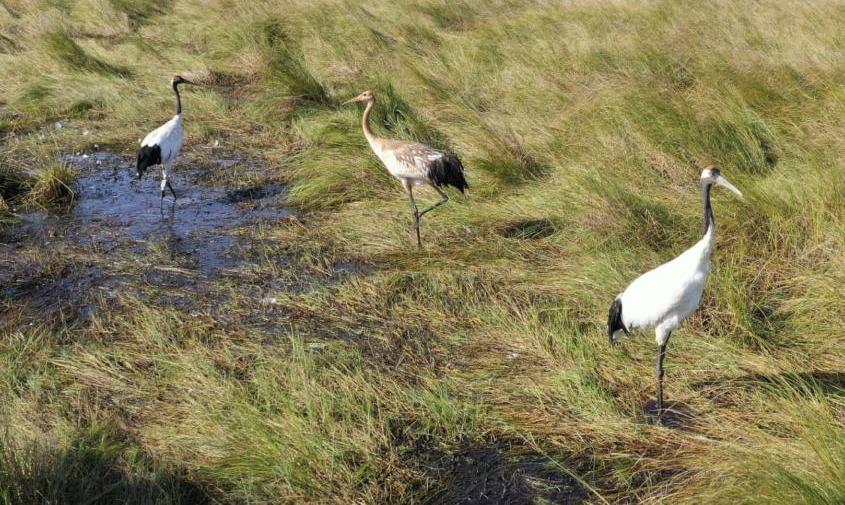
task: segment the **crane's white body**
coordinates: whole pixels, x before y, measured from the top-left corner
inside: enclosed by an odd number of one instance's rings
[[[655,328],[655,337],[658,345],[665,344],[669,336],[698,306],[711,270],[711,257],[715,236],[715,226],[711,225],[705,235],[694,245],[672,260],[645,273],[636,279],[617,297],[622,303],[622,320],[627,330]],[[622,335],[623,330],[615,330],[614,339]]]
[[[167,180],[167,176],[171,169],[173,163],[177,157],[181,149],[184,137],[182,114],[177,114],[165,123],[148,134],[141,143],[141,147],[147,146],[150,147],[158,146],[160,150],[162,170],[161,191],[164,191]]]
[[[715,239],[715,226],[710,197],[711,189],[714,184],[724,186],[742,198],[742,193],[723,177],[717,167],[709,166],[702,171],[701,178],[702,199],[704,210],[704,230],[702,238],[676,258],[638,277],[614,300],[609,310],[607,330],[611,343],[631,330],[638,329],[654,328],[656,341],[659,347],[656,371],[658,380],[657,401],[657,412],[663,413],[663,394],[664,362],[668,341],[673,331],[680,326],[687,317],[698,308],[711,268],[711,256]]]
[[[161,154],[162,164],[166,165],[172,163],[178,155],[181,149],[184,137],[182,114],[177,114],[168,121],[148,134],[141,143],[141,146],[153,146],[158,145],[161,150]]]

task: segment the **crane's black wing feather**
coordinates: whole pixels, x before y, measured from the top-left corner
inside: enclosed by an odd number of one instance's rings
[[[619,330],[623,331],[625,335],[628,335],[628,330],[625,326],[622,319],[622,301],[617,297],[613,302],[610,308],[609,313],[607,327],[607,331],[610,343],[614,344],[614,333]]]
[[[139,180],[148,167],[161,164],[161,149],[159,145],[150,145],[152,146],[145,145],[140,148],[137,157],[137,171]]]

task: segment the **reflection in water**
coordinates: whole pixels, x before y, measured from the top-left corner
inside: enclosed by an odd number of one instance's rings
[[[275,183],[239,190],[227,190],[197,183],[201,172],[183,167],[174,172],[174,181],[179,197],[175,202],[169,198],[161,202],[158,178],[150,175],[139,181],[134,174],[131,159],[109,153],[96,153],[85,156],[68,156],[65,161],[80,167],[81,173],[74,188],[77,193],[76,203],[67,215],[55,217],[35,212],[25,217],[22,233],[33,238],[60,236],[64,240],[110,249],[122,245],[129,245],[135,252],[144,253],[148,241],[163,241],[173,255],[190,261],[204,274],[212,275],[222,269],[237,266],[239,243],[233,232],[240,228],[257,224],[264,220],[276,220],[288,216],[290,212],[283,207],[285,195],[284,187]]]

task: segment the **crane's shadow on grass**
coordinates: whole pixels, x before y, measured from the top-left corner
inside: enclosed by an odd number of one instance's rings
[[[0,451],[0,463],[8,480],[4,488],[4,497],[11,503],[56,503],[137,504],[160,503],[203,505],[215,502],[198,483],[189,480],[187,472],[165,467],[131,443],[112,433],[96,431],[88,433],[80,433],[64,447],[59,448],[37,445],[21,445],[8,439],[0,440],[4,447]],[[126,454],[132,454],[132,470],[126,468]]]
[[[751,374],[729,379],[709,379],[693,383],[694,388],[705,392],[705,394],[721,397],[720,393],[728,389],[748,392],[761,389],[780,390],[788,389],[795,392],[809,394],[815,392],[830,396],[845,397],[845,372],[799,372],[795,373],[769,374]]]

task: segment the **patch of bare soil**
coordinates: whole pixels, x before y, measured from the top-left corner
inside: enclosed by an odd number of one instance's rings
[[[438,483],[437,490],[423,503],[430,505],[470,504],[479,505],[532,505],[538,503],[551,503],[565,505],[586,503],[590,492],[580,484],[577,479],[553,463],[548,457],[530,451],[518,444],[508,444],[503,442],[485,443],[475,441],[466,443],[452,453],[434,449],[415,454],[415,459],[427,476]]]

